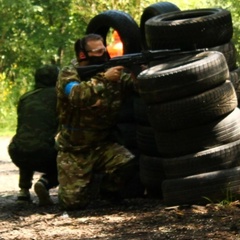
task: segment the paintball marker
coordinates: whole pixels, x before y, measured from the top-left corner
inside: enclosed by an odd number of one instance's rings
[[[209,50],[207,48],[205,49],[198,49],[187,51],[182,51],[181,49],[161,50],[150,50],[144,51],[140,53],[126,54],[122,56],[116,57],[111,58],[110,60],[102,64],[96,65],[82,66],[78,66],[77,69],[79,75],[81,79],[84,79],[89,78],[93,76],[99,72],[105,71],[107,69],[116,66],[123,66],[132,70],[135,75],[137,70],[139,74],[140,72],[140,66],[144,64],[148,64],[150,62],[164,60],[169,57],[185,55],[200,53],[201,52]],[[139,68],[133,68],[135,67],[133,66],[137,67]]]

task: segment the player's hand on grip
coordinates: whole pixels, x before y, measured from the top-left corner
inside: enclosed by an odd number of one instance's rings
[[[110,68],[105,72],[104,76],[107,80],[112,81],[119,81],[120,79],[121,74],[124,67],[122,66],[117,66],[115,67]]]

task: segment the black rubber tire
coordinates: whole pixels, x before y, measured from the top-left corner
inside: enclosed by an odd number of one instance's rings
[[[148,119],[147,110],[147,106],[144,100],[139,96],[135,96],[134,101],[134,114],[136,122],[137,123],[143,125],[149,126],[150,124]]]
[[[148,104],[166,102],[201,93],[207,90],[219,85],[229,78],[229,70],[225,59],[222,53],[218,52],[210,52],[206,51],[195,55],[191,55],[170,60],[145,70],[140,73],[137,78],[136,85],[140,95]]]
[[[230,79],[235,89],[238,100],[238,107],[240,104],[240,69],[239,67],[235,69],[230,72]]]
[[[147,191],[147,195],[150,197],[156,197],[161,198],[162,196],[162,191],[161,186],[162,188],[162,183],[165,179],[164,173],[161,161],[157,157],[153,157],[141,154],[140,157],[139,161],[140,171],[140,178]]]
[[[232,81],[227,80],[222,84],[212,89],[191,97],[180,99],[174,101],[152,105],[148,105],[148,118],[153,128],[160,131],[170,131],[183,129],[197,126],[209,123],[218,119],[234,110],[237,106],[238,102],[235,90],[231,82]]]
[[[145,33],[145,22],[151,18],[158,15],[165,13],[177,11],[180,11],[180,9],[174,4],[170,2],[158,2],[153,4],[152,4],[145,8],[141,16],[140,23],[140,29],[141,33],[142,45],[143,49],[148,49],[146,42]]]
[[[212,202],[218,203],[223,200],[229,199],[231,196],[233,201],[235,197],[239,197],[240,193],[240,167],[236,167],[229,169],[223,170],[194,175],[184,178],[169,179],[162,182],[162,187],[164,202],[168,206],[172,205],[193,204],[206,204]]]
[[[167,179],[176,178],[186,177],[192,175],[204,173],[219,170],[230,168],[237,166],[239,166],[240,152],[240,140],[239,140],[213,148],[178,157],[172,158],[161,158],[161,162],[162,162],[165,175]]]
[[[124,97],[122,102],[121,107],[118,114],[118,123],[135,123],[134,105],[135,94],[133,93],[128,95]]]
[[[107,10],[97,15],[91,19],[88,25],[86,30],[86,34],[92,33],[96,33],[101,35],[104,39],[105,41],[105,45],[107,44],[106,41],[106,37],[109,30],[111,28],[116,29],[119,34],[121,40],[123,44],[123,53],[125,54],[132,53],[141,52],[141,40],[140,36],[141,36],[139,27],[133,18],[128,14],[122,11],[116,10]]]
[[[237,51],[235,46],[233,42],[231,41],[229,42],[219,46],[214,46],[216,47],[209,48],[209,51],[217,51],[221,52],[224,56],[226,60],[229,70],[230,71],[231,71],[237,68]]]
[[[154,133],[154,129],[150,126],[139,125],[138,123],[136,132],[137,136],[137,141],[138,147],[141,153],[142,154],[150,156],[155,156],[155,157],[159,156],[159,154],[156,142]]]
[[[197,126],[193,128],[185,128],[185,129],[168,132],[155,131],[155,136],[156,142],[160,156],[171,157],[176,157],[198,152],[203,150],[208,149],[232,142],[240,139],[240,120],[239,111],[235,111],[230,114],[216,121],[203,125]]]
[[[162,15],[154,17],[145,22],[145,31],[146,41],[149,48],[154,50],[159,49],[171,49],[175,48],[188,49],[202,48],[218,46],[228,42],[232,39],[233,33],[233,27],[231,14],[228,10],[220,8],[207,8],[205,9],[198,9],[181,11],[170,13],[166,13]]]
[[[234,70],[230,71],[230,80],[232,83],[236,91],[237,89],[238,91],[239,86],[240,87],[239,83],[240,85],[240,68],[235,68]]]
[[[133,148],[137,148],[138,147],[137,143],[136,134],[136,124],[134,123],[118,123],[117,126],[117,130],[115,134],[115,139],[117,139],[117,142],[122,145],[129,149]]]

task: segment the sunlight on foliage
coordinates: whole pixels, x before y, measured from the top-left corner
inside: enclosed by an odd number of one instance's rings
[[[5,74],[0,74],[0,93],[1,91],[0,100],[0,129],[10,130],[11,129],[15,128],[16,122],[16,107],[12,98],[15,83],[14,85],[14,83],[10,81],[6,81],[6,77]]]
[[[6,78],[6,74],[2,73],[1,75],[0,73],[0,93],[1,91],[0,98],[0,135],[1,135],[5,132],[11,132],[15,131],[16,127],[17,115],[16,113],[17,109],[17,104],[19,99],[21,95],[33,88],[33,82],[29,81],[29,78],[15,79],[13,81],[8,78]]]
[[[0,125],[0,129],[15,129],[16,121],[16,106],[19,96],[29,90],[33,87],[33,81],[32,74],[39,65],[53,63],[62,66],[69,63],[74,56],[73,45],[76,40],[84,35],[87,25],[92,18],[101,12],[109,10],[119,10],[127,13],[139,24],[143,12],[145,8],[152,4],[165,1],[141,0],[112,0],[108,1],[102,0],[94,1],[96,0],[76,0],[34,1],[30,0],[24,1],[0,0],[2,8],[0,9],[1,19],[0,25],[1,31],[0,46],[0,86],[1,94],[0,99],[1,103],[0,117],[1,121]],[[240,2],[237,0],[202,0],[198,1],[192,0],[174,0],[169,2],[174,4],[182,10],[188,10],[200,8],[207,8],[220,7],[225,8],[231,11],[233,21],[234,31],[233,41],[237,50],[240,49]],[[238,56],[238,66],[240,63],[240,56]]]

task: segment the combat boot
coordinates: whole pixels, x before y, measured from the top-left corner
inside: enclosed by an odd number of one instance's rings
[[[29,189],[22,188],[21,190],[20,188],[20,190],[17,197],[17,201],[21,202],[25,202],[26,200],[26,202],[31,200],[31,198],[30,194]]]
[[[43,206],[52,205],[53,203],[53,202],[50,196],[49,191],[47,187],[48,181],[46,179],[42,178],[41,178],[35,183],[34,188],[34,190],[36,194],[38,197],[39,202],[38,204],[39,206]]]

